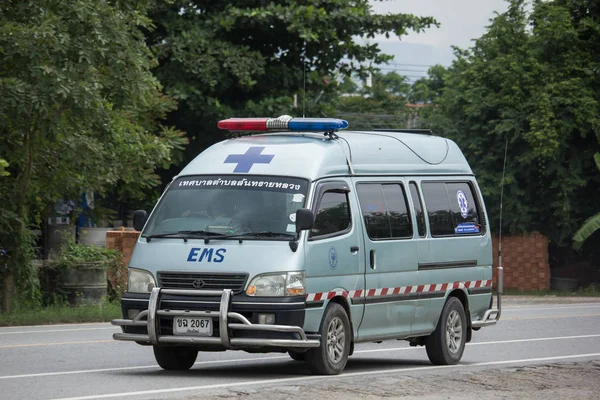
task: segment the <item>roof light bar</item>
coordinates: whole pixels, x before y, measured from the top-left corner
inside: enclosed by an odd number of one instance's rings
[[[290,116],[285,115],[277,118],[231,118],[219,121],[217,125],[220,129],[232,131],[256,131],[260,132],[279,131],[306,132],[332,132],[348,127],[348,122],[344,120],[329,118],[293,118]]]

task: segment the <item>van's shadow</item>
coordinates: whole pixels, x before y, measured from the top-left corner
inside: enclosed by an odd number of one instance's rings
[[[115,372],[115,375],[169,377],[176,377],[181,378],[190,377],[199,378],[197,377],[234,378],[239,377],[264,379],[269,376],[274,378],[279,377],[306,376],[311,374],[304,362],[289,360],[254,360],[242,361],[235,364],[229,363],[225,365],[196,365],[188,371],[167,371],[163,370],[143,371],[123,371]],[[350,357],[343,373],[354,372],[372,371],[399,368],[409,368],[431,366],[432,364],[425,360],[366,358],[354,358]]]

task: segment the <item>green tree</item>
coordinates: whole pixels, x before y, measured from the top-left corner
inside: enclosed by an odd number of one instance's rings
[[[426,120],[426,125],[457,141],[466,154],[480,182],[494,226],[498,227],[500,187],[505,145],[508,140],[508,149],[504,212],[504,228],[511,232],[539,231],[549,236],[552,242],[559,245],[566,244],[582,221],[595,212],[600,198],[600,179],[596,173],[593,158],[600,142],[600,80],[598,57],[600,53],[600,4],[586,0],[534,1],[532,13],[528,13],[523,0],[511,0],[507,11],[494,19],[485,34],[468,50],[455,49],[456,60],[443,76],[443,89],[434,98],[434,106]]]
[[[443,90],[445,85],[444,76],[446,73],[446,68],[441,65],[435,65],[428,69],[428,77],[421,78],[414,82],[410,90],[409,101],[412,103],[431,103],[443,94]]]
[[[60,198],[78,199],[83,191],[91,190],[101,194],[118,184],[123,197],[138,197],[159,182],[155,169],[168,167],[172,160],[174,150],[182,147],[184,140],[179,132],[161,125],[158,121],[175,108],[174,102],[161,94],[161,87],[150,71],[154,60],[143,39],[142,29],[149,29],[151,25],[146,13],[146,1],[79,0],[65,1],[5,0],[0,3],[0,156],[2,168],[11,174],[0,179],[0,244],[7,252],[10,267],[15,279],[20,299],[25,302],[36,303],[36,277],[30,261],[32,251],[29,227],[38,225],[48,206]]]
[[[341,96],[335,104],[336,114],[347,119],[352,129],[366,130],[377,128],[405,128],[408,111],[405,106],[411,87],[406,77],[400,75],[395,72],[383,73],[377,71],[371,74],[370,79],[364,79],[361,88],[351,95]]]
[[[168,94],[180,102],[179,110],[171,115],[170,121],[179,128],[187,132],[192,142],[188,149],[188,158],[192,157],[209,145],[223,138],[224,133],[216,131],[216,121],[221,118],[235,116],[277,116],[282,114],[319,116],[332,113],[331,103],[339,91],[336,76],[357,72],[364,78],[370,69],[367,65],[378,65],[392,58],[381,53],[377,45],[360,39],[369,39],[378,34],[403,36],[408,30],[420,31],[436,22],[431,18],[401,14],[391,15],[377,15],[373,13],[368,0],[288,0],[278,1],[256,0],[191,1],[187,0],[156,1],[150,16],[157,28],[148,34],[147,42],[160,60],[156,75],[165,87]],[[297,99],[297,108],[293,108],[295,95]]]

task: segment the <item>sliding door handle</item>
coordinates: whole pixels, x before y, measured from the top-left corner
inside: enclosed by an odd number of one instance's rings
[[[376,269],[376,257],[375,250],[370,250],[370,268],[374,270]]]

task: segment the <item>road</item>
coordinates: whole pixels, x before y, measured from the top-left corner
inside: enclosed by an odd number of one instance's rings
[[[424,348],[411,348],[405,341],[388,341],[378,344],[359,344],[343,374],[335,377],[311,376],[303,364],[292,360],[285,354],[248,354],[241,352],[200,353],[197,363],[188,373],[163,372],[155,363],[151,348],[128,342],[115,342],[110,337],[118,330],[107,323],[0,328],[0,399],[101,399],[105,398],[152,399],[180,398],[201,399],[261,395],[255,398],[310,398],[301,395],[318,390],[331,391],[331,398],[369,398],[379,398],[377,390],[403,391],[397,382],[431,380],[431,391],[437,378],[440,383],[448,376],[498,376],[517,367],[539,367],[572,362],[595,363],[586,371],[596,382],[600,382],[600,299],[579,303],[560,300],[548,303],[507,300],[501,323],[474,333],[473,341],[468,344],[460,365],[447,367],[434,366],[429,363]],[[361,391],[359,383],[370,387],[369,392]],[[352,390],[351,395],[341,394],[340,390]],[[373,382],[381,383],[379,390]],[[383,392],[380,397],[390,397]]]

